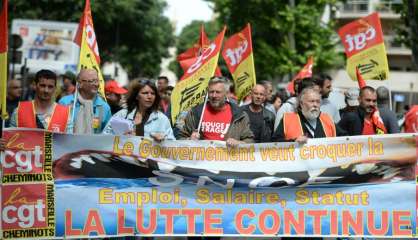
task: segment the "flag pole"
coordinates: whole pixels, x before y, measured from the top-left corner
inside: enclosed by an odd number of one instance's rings
[[[202,111],[198,125],[198,126],[197,130],[198,134],[201,128],[201,126],[203,119],[204,113],[206,106],[208,97],[208,93],[207,91],[205,98]]]
[[[73,103],[72,110],[72,114],[71,118],[74,128],[75,126],[75,110],[76,104],[78,97],[78,80],[76,83],[76,90],[75,90]]]

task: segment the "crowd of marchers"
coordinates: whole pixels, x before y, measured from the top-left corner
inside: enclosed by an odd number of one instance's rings
[[[344,94],[346,106],[341,110],[328,99],[332,89],[332,78],[324,73],[308,78],[298,79],[293,82],[294,94],[290,95],[285,92],[275,92],[271,82],[265,81],[255,84],[247,97],[240,101],[235,97],[233,83],[225,77],[212,77],[208,82],[207,101],[179,114],[175,122],[171,121],[170,100],[173,89],[167,77],[161,76],[155,81],[144,79],[136,79],[131,81],[127,89],[122,87],[114,80],[105,81],[105,100],[99,93],[99,76],[95,69],[83,69],[75,76],[70,74],[58,76],[52,71],[43,69],[37,72],[26,96],[22,96],[22,83],[18,80],[9,80],[7,88],[7,111],[10,117],[6,120],[6,127],[35,128],[58,132],[80,134],[119,134],[148,137],[158,142],[166,140],[217,140],[224,141],[228,147],[235,147],[240,144],[251,143],[294,141],[300,144],[306,143],[309,138],[323,138],[341,136],[388,134],[403,132],[418,132],[418,105],[413,106],[405,114],[403,123],[400,127],[396,116],[389,106],[390,91],[385,87],[373,88],[369,86],[349,89]],[[127,131],[120,133],[113,123],[123,121],[130,126]],[[0,150],[4,150],[7,143],[0,138]],[[62,78],[62,86],[58,87],[59,78]]]

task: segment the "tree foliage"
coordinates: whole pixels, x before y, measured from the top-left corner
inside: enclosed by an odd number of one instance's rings
[[[227,36],[241,30],[248,21],[252,27],[252,34],[255,64],[258,79],[279,79],[288,74],[296,74],[307,61],[308,56],[314,56],[314,67],[316,71],[327,70],[332,67],[336,67],[336,63],[342,62],[335,50],[335,45],[339,42],[331,21],[327,23],[320,22],[326,4],[334,4],[335,0],[318,0],[314,1],[302,0],[279,1],[273,0],[250,0],[244,1],[222,0],[207,0],[214,3],[214,11],[218,16],[217,20],[220,25],[226,24],[228,28]],[[294,6],[288,3],[293,2]]]
[[[398,32],[397,41],[412,49],[412,61],[414,65],[414,69],[418,71],[418,4],[416,0],[403,0],[403,4],[398,4],[394,5],[395,7],[395,11],[401,14],[401,19],[403,20],[404,24],[398,27]]]
[[[145,77],[155,77],[159,74],[161,59],[169,56],[168,47],[174,44],[173,29],[168,19],[163,16],[163,11],[166,6],[165,0],[143,0],[139,1],[123,0],[91,0],[92,15],[102,63],[108,61],[119,61],[123,67],[127,69],[130,77],[144,76]],[[78,22],[84,8],[84,1],[50,0],[37,0],[36,2],[24,0],[10,0],[9,5],[9,23],[13,18],[18,18],[40,20],[49,20],[69,22]]]

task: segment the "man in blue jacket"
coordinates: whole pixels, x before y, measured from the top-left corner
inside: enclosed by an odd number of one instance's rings
[[[69,105],[73,106],[75,100],[76,102],[74,112],[74,117],[73,121],[74,125],[74,133],[81,134],[96,134],[101,133],[106,124],[111,117],[111,112],[110,107],[102,97],[98,94],[99,84],[98,72],[94,69],[82,69],[77,78],[77,89],[76,94],[66,96],[60,99],[59,103],[65,105]]]

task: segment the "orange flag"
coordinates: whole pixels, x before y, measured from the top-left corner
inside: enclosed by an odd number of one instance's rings
[[[99,92],[104,99],[104,79],[101,72],[100,67],[100,59],[98,45],[94,29],[90,5],[90,0],[86,0],[83,14],[80,20],[76,35],[74,39],[75,43],[80,46],[80,54],[78,68],[78,72],[82,69],[94,69],[97,71],[99,79]]]
[[[366,86],[365,80],[363,78],[357,66],[356,68],[356,76],[358,83],[360,89],[361,89]]]
[[[237,33],[233,35],[225,42],[222,54],[223,57],[233,78],[235,87],[235,92],[239,100],[243,99],[249,93],[256,82],[256,78],[252,46],[251,31],[251,27],[249,23],[244,29]]]
[[[7,62],[8,40],[8,26],[7,22],[8,14],[8,0],[3,0],[1,7],[2,7],[0,15],[0,101],[1,115],[0,113],[2,119],[6,119],[8,117],[6,105],[7,85],[7,66],[8,66]]]
[[[210,41],[206,34],[204,30],[204,26],[202,25],[200,30],[200,34],[198,42],[193,45],[193,47],[189,48],[189,49],[179,55],[178,55],[177,59],[180,65],[184,72],[191,66],[202,53],[203,51],[209,47],[210,43]],[[216,69],[215,76],[222,76],[222,74],[218,66]]]
[[[305,65],[299,72],[291,81],[287,86],[287,90],[292,94],[295,94],[294,85],[294,81],[298,79],[309,78],[307,77],[312,77],[313,60],[313,56],[310,56],[308,59],[307,63]]]

